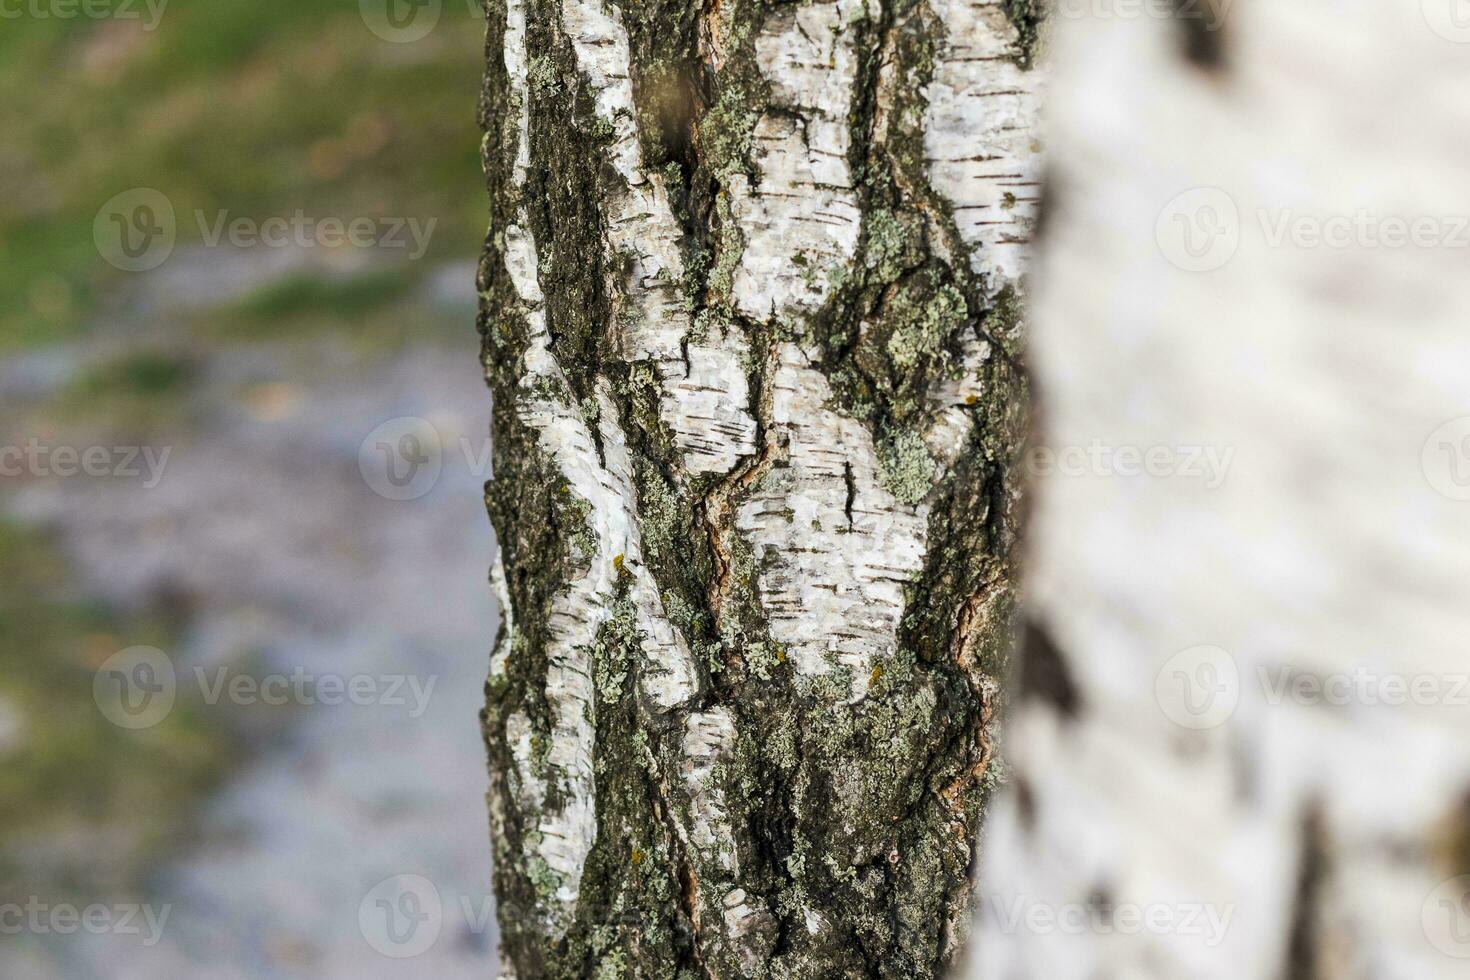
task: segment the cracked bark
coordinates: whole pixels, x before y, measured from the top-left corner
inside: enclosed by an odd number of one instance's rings
[[[485,371],[494,393],[495,478],[486,493],[502,553],[492,577],[507,613],[491,664],[484,721],[504,975],[523,977],[923,977],[943,974],[968,933],[977,821],[999,776],[993,740],[1011,611],[1018,481],[1012,465],[1024,427],[1025,380],[1018,366],[1021,249],[1033,219],[1038,147],[1030,134],[1038,86],[1030,5],[1012,2],[618,3],[611,0],[491,0],[482,117],[491,224],[480,272]]]

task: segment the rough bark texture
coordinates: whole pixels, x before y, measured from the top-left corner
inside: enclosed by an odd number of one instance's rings
[[[973,840],[994,772],[992,730],[1010,616],[1017,481],[1010,468],[1022,427],[1017,280],[1037,194],[1035,19],[1029,2],[861,0],[801,3],[574,0],[490,0],[483,118],[492,219],[481,275],[485,368],[494,393],[495,478],[487,494],[502,553],[494,577],[506,611],[488,685],[484,729],[491,762],[490,802],[505,974],[523,977],[927,977],[942,972],[968,930]]]
[[[1190,473],[1127,476],[1056,471],[1038,481],[1027,537],[1026,661],[1005,732],[1011,778],[986,821],[975,978],[1025,978],[1463,978],[1470,941],[1470,719],[1465,638],[1470,634],[1470,357],[1466,158],[1470,143],[1470,33],[1447,4],[1238,0],[1187,6],[1197,17],[1094,17],[1058,23],[1052,47],[1046,217],[1038,252],[1030,352],[1042,439],[1049,447],[1210,447],[1234,457],[1218,486]],[[1335,220],[1335,245],[1310,228]],[[1273,229],[1306,220],[1278,243]]]

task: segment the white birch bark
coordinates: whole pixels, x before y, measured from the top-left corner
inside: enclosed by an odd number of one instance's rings
[[[1444,978],[1465,976],[1470,936],[1470,706],[1467,702],[1470,558],[1470,279],[1465,276],[1470,208],[1470,49],[1447,4],[1237,0],[1192,7],[1205,21],[1098,15],[1057,21],[1047,140],[1051,167],[1031,345],[1044,447],[1028,547],[1026,663],[1004,741],[1014,777],[986,823],[975,978]]]
[[[489,495],[504,558],[492,577],[508,608],[492,664],[485,724],[506,976],[937,976],[954,957],[969,921],[971,846],[991,777],[987,770],[1007,619],[1016,485],[1009,472],[1021,397],[1014,296],[1035,207],[1039,147],[1029,130],[1038,89],[1025,38],[1001,2],[825,0],[796,4],[629,5],[607,0],[512,0],[491,5],[485,119],[492,222],[482,274],[487,375],[496,393],[496,478]]]

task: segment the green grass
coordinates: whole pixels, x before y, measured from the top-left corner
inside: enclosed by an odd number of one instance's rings
[[[424,258],[350,275],[298,274],[214,309],[179,315],[171,324],[188,332],[141,330],[137,349],[94,365],[41,408],[49,424],[85,423],[155,432],[195,408],[207,345],[287,339],[329,329],[375,345],[455,330],[473,336],[462,312],[427,309],[418,286],[439,262],[475,256],[487,222],[475,119],[483,55],[483,23],[462,0],[446,0],[439,25],[426,39],[404,45],[385,42],[363,25],[356,0],[169,0],[154,32],[128,21],[6,19],[0,26],[0,86],[18,97],[0,101],[0,353],[80,337],[105,319],[111,300],[149,279],[108,265],[92,238],[97,209],[119,192],[145,186],[165,193],[176,212],[179,249],[201,242],[197,213],[263,220],[271,217],[436,219]],[[0,893],[131,880],[188,827],[199,805],[240,761],[242,722],[198,703],[197,688],[180,684],[180,700],[165,722],[147,731],[126,732],[105,721],[93,701],[92,683],[97,664],[118,649],[145,643],[171,652],[183,615],[126,613],[74,597],[63,557],[47,535],[0,519],[0,699],[23,718],[23,743],[0,758]],[[32,853],[29,841],[91,841],[61,860]]]
[[[77,382],[78,394],[91,398],[117,396],[162,396],[176,392],[188,384],[194,373],[195,364],[182,355],[150,351],[138,351],[126,355],[98,367]]]
[[[177,429],[185,414],[199,374],[199,361],[193,354],[179,351],[139,348],[97,363],[71,382],[44,405],[38,415],[53,424],[143,438],[157,432]]]
[[[457,338],[464,343],[471,335],[472,314],[465,310],[440,309],[427,302],[418,288],[421,284],[418,267],[392,265],[344,276],[305,272],[274,281],[232,303],[189,318],[189,334],[197,341],[224,343],[260,341],[310,341],[326,332],[349,339],[354,346],[366,351],[394,350],[417,341]]]
[[[100,301],[134,274],[117,271],[100,257],[91,232],[98,209],[115,194],[140,186],[162,190],[175,208],[181,248],[201,239],[196,212],[262,220],[274,216],[436,218],[438,223],[421,269],[445,258],[473,256],[485,225],[475,114],[483,47],[482,22],[461,0],[447,1],[437,29],[421,41],[399,45],[379,39],[362,23],[356,0],[261,0],[247,5],[206,0],[170,0],[155,31],[145,32],[138,21],[9,19],[0,33],[0,87],[35,95],[6,101],[0,114],[0,351],[76,335],[90,324]]]
[[[164,615],[138,619],[67,595],[64,559],[42,533],[0,519],[0,665],[0,696],[23,719],[22,743],[0,759],[0,826],[7,828],[0,844],[0,891],[16,888],[18,875],[33,892],[39,885],[83,891],[100,883],[133,885],[157,853],[185,833],[199,804],[240,758],[227,728],[209,717],[182,683],[176,708],[155,728],[125,732],[104,719],[92,695],[97,665],[119,649],[146,643],[168,651],[175,625]],[[57,863],[53,856],[38,866],[28,849],[28,838],[61,834],[98,843]]]
[[[289,277],[266,286],[233,305],[228,311],[252,320],[269,321],[304,316],[363,315],[401,298],[413,283],[405,269],[391,268],[347,277],[329,278],[307,274]]]

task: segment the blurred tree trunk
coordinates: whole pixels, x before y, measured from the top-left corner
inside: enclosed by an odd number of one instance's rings
[[[1470,368],[1466,153],[1470,145],[1470,30],[1449,3],[1345,4],[1322,0],[1181,4],[1196,16],[1058,19],[1050,55],[1046,224],[1038,249],[1030,351],[1041,436],[1052,452],[1100,446],[1099,464],[1039,479],[1028,528],[1024,663],[1005,731],[1010,779],[986,821],[975,978],[1232,978],[1464,978],[1470,951],[1470,613]],[[1155,460],[1150,472],[1120,477],[1124,447]]]
[[[1009,622],[1017,479],[1010,466],[1023,424],[1016,285],[1036,199],[1034,16],[1025,0],[688,4],[602,0],[491,0],[483,116],[492,219],[481,274],[485,368],[494,393],[495,478],[487,494],[502,553],[494,575],[506,621],[493,659],[483,726],[491,761],[490,801],[505,973],[522,977],[929,977],[942,972],[968,931],[973,840],[994,772],[992,726]]]

